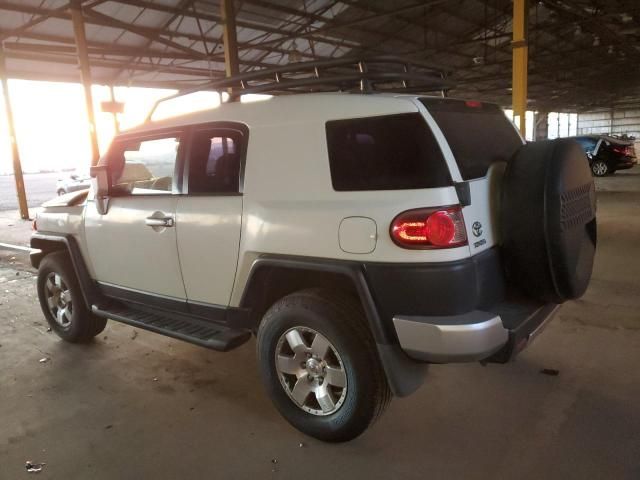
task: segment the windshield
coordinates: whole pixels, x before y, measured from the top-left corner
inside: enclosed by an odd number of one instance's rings
[[[468,180],[485,176],[489,167],[496,162],[507,162],[523,143],[515,129],[498,105],[478,102],[435,98],[420,98],[442,131],[455,157],[463,179]]]

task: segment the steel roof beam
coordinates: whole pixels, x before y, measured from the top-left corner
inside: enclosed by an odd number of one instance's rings
[[[191,67],[175,67],[146,63],[137,63],[135,69],[146,72],[162,72],[195,77],[199,80],[210,78],[210,71],[206,69]],[[54,63],[59,63],[71,65],[77,65],[77,57],[74,55],[52,54],[51,53],[45,54],[35,52],[21,51],[6,51],[6,57],[26,60],[30,60]],[[119,61],[108,60],[102,59],[90,59],[91,66],[114,69],[120,69],[126,63]],[[100,79],[107,84],[111,83],[106,79]],[[221,75],[221,72],[212,72],[216,75]]]

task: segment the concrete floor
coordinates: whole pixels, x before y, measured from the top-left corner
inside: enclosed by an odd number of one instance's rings
[[[34,276],[23,264],[19,253],[12,265],[0,262],[0,480],[12,480],[25,476],[25,461],[47,462],[39,478],[84,479],[266,478],[463,479],[640,479],[640,243],[640,168],[599,181],[599,243],[594,280],[584,299],[566,304],[541,337],[512,364],[502,366],[458,365],[433,366],[422,390],[407,399],[395,399],[382,419],[360,438],[348,444],[329,445],[304,437],[281,419],[259,385],[253,342],[225,355],[111,322],[94,343],[85,347],[65,344],[47,330],[35,297]],[[558,377],[540,374],[542,368],[559,369]]]

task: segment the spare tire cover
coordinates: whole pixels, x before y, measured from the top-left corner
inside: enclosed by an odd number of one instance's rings
[[[584,151],[575,141],[568,138],[524,144],[510,160],[504,173],[501,203],[501,233],[506,272],[511,284],[516,284],[525,295],[547,302],[559,303],[579,297],[585,292],[591,277],[596,245],[596,209],[595,188]]]

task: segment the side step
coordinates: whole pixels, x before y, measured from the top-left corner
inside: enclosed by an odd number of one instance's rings
[[[252,333],[242,330],[234,330],[197,319],[181,316],[179,317],[146,312],[119,305],[111,304],[108,310],[99,308],[95,305],[91,306],[93,313],[101,317],[110,319],[194,344],[218,351],[228,351],[238,347],[250,339]]]

